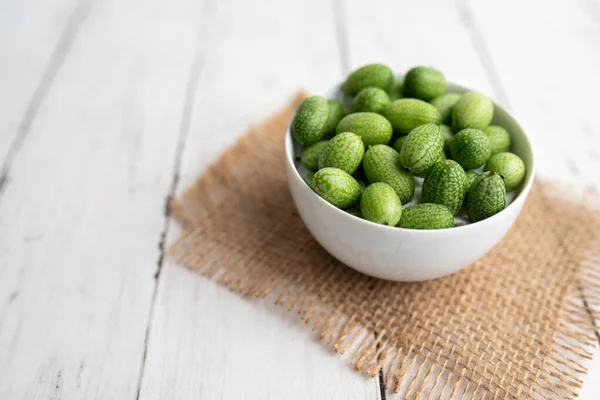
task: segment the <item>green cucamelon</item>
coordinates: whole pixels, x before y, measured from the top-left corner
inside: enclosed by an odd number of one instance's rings
[[[420,66],[412,68],[408,71],[404,79],[403,92],[404,97],[421,99],[422,100],[428,101],[445,93],[447,86],[447,82],[444,76],[439,70],[429,67]]]
[[[471,186],[475,180],[479,175],[479,174],[473,171],[465,171],[465,187],[463,205],[465,207],[468,201],[468,193]]]
[[[465,187],[467,192],[471,185],[474,181],[479,175],[479,174],[473,171],[465,171]]]
[[[442,205],[429,203],[420,204],[405,208],[402,213],[398,226],[402,228],[427,230],[434,229],[444,229],[453,227],[454,223],[454,219],[452,214],[449,209]]]
[[[456,133],[453,140],[450,145],[451,154],[453,159],[459,163],[464,169],[475,169],[480,167],[486,162],[490,155],[490,150],[489,141],[486,135],[481,131],[477,129],[467,128]]]
[[[364,145],[360,136],[350,132],[344,132],[333,137],[325,146],[321,151],[318,161],[318,168],[332,167],[340,169],[352,175],[355,172],[361,163],[364,153]]]
[[[440,125],[441,117],[439,111],[433,105],[421,100],[409,98],[404,98],[392,102],[380,113],[391,122],[393,129],[401,135],[405,135],[417,127],[425,124],[432,123],[436,125]]]
[[[317,142],[322,139],[325,134],[326,125],[329,117],[329,104],[327,100],[319,96],[313,96],[306,98],[299,107],[291,124],[291,134],[295,141],[304,146],[308,146]]]
[[[493,112],[494,106],[490,99],[485,95],[475,92],[469,92],[462,95],[460,99],[455,104],[452,111],[452,127],[455,132],[467,128],[472,128],[481,130],[486,128],[490,123],[493,117]]]
[[[403,89],[403,80],[399,80],[394,82],[390,89],[387,91],[391,102],[392,101],[399,99],[403,97],[402,93]]]
[[[408,135],[402,146],[400,154],[400,158],[402,166],[415,174],[420,174],[425,172],[435,164],[439,160],[440,154],[443,150],[444,144],[444,140],[439,127],[434,124],[425,124],[413,129]]]
[[[495,125],[491,125],[486,128],[483,131],[488,138],[490,145],[491,154],[493,155],[498,153],[510,151],[511,147],[511,139],[509,134],[505,128]]]
[[[392,146],[399,154],[401,151],[401,149],[403,145],[406,140],[407,136],[402,136],[397,139],[396,139]]]
[[[304,177],[303,178],[304,182],[313,190],[314,190],[314,173],[310,172],[312,173],[310,173]]]
[[[439,162],[447,160],[447,157],[444,151],[441,151],[438,156],[434,165]],[[429,169],[419,173],[414,173],[414,175],[418,177],[425,178],[430,169]]]
[[[390,122],[385,118],[377,113],[367,112],[360,112],[345,116],[338,124],[336,130],[336,135],[345,132],[353,132],[361,137],[365,146],[380,144],[387,144],[391,139],[393,131]]]
[[[363,218],[376,223],[385,225],[394,226],[399,222],[402,212],[402,205],[400,200],[394,189],[388,184],[382,182],[379,182],[368,185],[361,196],[360,207]]]
[[[467,214],[470,222],[476,222],[490,217],[498,213],[504,209],[506,205],[506,191],[504,182],[499,174],[490,171],[483,173],[475,179],[468,192],[468,198],[466,208]]]
[[[433,203],[442,205],[447,207],[453,215],[457,215],[462,206],[466,188],[465,181],[466,179],[464,170],[459,164],[452,160],[446,160],[437,163],[430,169],[424,179],[422,188],[421,199],[423,203]]]
[[[390,100],[389,96],[386,91],[380,88],[373,87],[369,87],[360,91],[354,99],[354,102],[352,110],[354,112],[370,112],[379,113],[389,104]]]
[[[359,184],[359,185],[361,189],[361,193],[364,192],[364,191],[367,186],[367,185],[364,180],[358,179],[355,177],[355,178]]]
[[[301,157],[301,161],[304,166],[310,171],[314,172],[319,169],[318,165],[319,157],[322,151],[325,147],[329,141],[321,141],[309,146],[302,152]]]
[[[494,155],[489,158],[485,166],[485,171],[492,171],[500,175],[504,181],[507,192],[513,191],[520,185],[524,178],[526,169],[523,160],[515,154],[508,152],[502,152]]]
[[[367,180],[366,176],[362,167],[362,163],[361,166],[357,169],[353,175],[353,176],[358,182],[362,181],[366,182]]]
[[[450,144],[453,140],[454,139],[454,135],[450,127],[444,124],[440,124],[440,131],[442,134],[444,141],[444,150],[449,153],[450,151]]]
[[[357,203],[361,195],[361,188],[357,181],[350,175],[344,171],[336,168],[327,167],[320,170],[315,173],[313,179],[313,190],[320,196],[333,205],[339,208],[347,208]]]
[[[392,86],[394,79],[393,73],[390,68],[382,64],[369,64],[371,65],[366,65],[352,72],[348,77],[343,86],[343,90],[347,95],[354,96],[367,87],[377,87],[386,90]]]
[[[343,118],[345,114],[342,105],[338,101],[334,100],[328,100],[329,112],[327,122],[325,128],[325,132],[324,136],[330,136],[334,134],[338,123]]]
[[[363,160],[363,168],[368,181],[371,183],[382,182],[389,184],[396,192],[402,204],[408,203],[412,198],[414,194],[414,181],[413,174],[405,170],[400,163],[400,155],[391,147],[384,145],[376,145],[369,148],[365,153]]]
[[[444,94],[431,100],[430,103],[440,112],[441,118],[442,123],[451,123],[452,115],[452,110],[454,106],[461,96],[461,94],[457,93],[447,93],[449,94]]]

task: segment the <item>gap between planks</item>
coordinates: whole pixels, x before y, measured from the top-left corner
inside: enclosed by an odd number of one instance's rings
[[[577,287],[581,295],[582,300],[588,314],[593,327],[594,327],[594,333],[599,344],[600,344],[600,333],[592,312],[587,301],[587,299],[584,293],[584,291],[580,281],[577,282]]]
[[[80,0],[75,6],[66,23],[50,59],[43,72],[41,77],[27,106],[16,133],[11,142],[5,159],[0,168],[0,201],[1,203],[2,194],[9,180],[9,175],[12,165],[24,143],[30,131],[32,125],[54,82],[54,81],[71,49],[72,45],[76,38],[82,24],[89,12],[90,6],[87,0]]]
[[[509,97],[501,78],[498,70],[491,56],[491,53],[483,35],[478,27],[469,4],[469,0],[456,0],[456,5],[460,16],[471,38],[473,47],[480,60],[485,71],[491,83],[496,96],[508,109],[511,109]],[[587,312],[592,320],[593,326],[597,327],[596,322],[593,317],[593,315],[579,282],[578,287],[580,291],[582,302]],[[580,171],[572,160],[567,157],[567,164],[571,174],[578,178]],[[594,332],[600,346],[600,334],[596,328]]]
[[[346,12],[346,0],[333,0],[333,11],[336,36],[341,67],[343,77],[349,74],[349,46],[348,42],[349,38],[348,34]]]
[[[202,36],[200,32],[196,41],[195,52],[186,85],[185,97],[181,117],[181,121],[172,171],[172,176],[168,194],[165,199],[165,205],[163,213],[164,217],[164,225],[159,237],[158,248],[159,246],[159,253],[156,270],[154,276],[154,283],[144,341],[141,363],[138,377],[135,400],[140,400],[141,386],[143,381],[148,351],[148,346],[152,323],[156,306],[156,302],[158,293],[158,288],[164,263],[166,240],[171,222],[171,213],[170,204],[175,194],[180,178],[180,173],[184,148],[189,134],[192,115],[196,100],[196,94],[199,78],[205,62],[203,48],[200,44]],[[211,4],[211,0],[207,0],[203,6],[200,21],[198,26],[202,28],[202,23],[205,17],[212,12],[210,8]]]

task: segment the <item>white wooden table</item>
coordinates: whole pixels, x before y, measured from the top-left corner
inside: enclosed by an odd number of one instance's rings
[[[366,379],[329,351],[295,316],[268,304],[250,302],[175,264],[163,251],[179,234],[179,228],[165,211],[165,203],[184,188],[240,134],[286,102],[298,87],[320,92],[351,70],[365,63],[383,61],[399,72],[420,64],[438,66],[451,80],[487,93],[512,110],[533,139],[539,175],[600,187],[600,130],[598,126],[600,77],[600,2],[596,0],[516,1],[490,2],[470,0],[445,1],[273,0],[3,0],[0,4],[0,399],[380,399],[379,378]],[[600,362],[596,357],[580,398],[600,399]]]

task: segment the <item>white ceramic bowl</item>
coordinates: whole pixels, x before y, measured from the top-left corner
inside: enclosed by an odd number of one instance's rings
[[[495,104],[493,124],[503,126],[511,135],[513,146],[512,151],[524,160],[527,170],[524,182],[512,198],[512,202],[501,212],[489,218],[476,223],[440,230],[413,230],[381,225],[356,217],[335,207],[313,192],[304,182],[294,161],[299,154],[300,148],[293,143],[289,129],[286,138],[287,171],[290,190],[301,218],[316,240],[332,255],[346,265],[365,274],[379,278],[396,281],[419,281],[433,279],[448,275],[464,268],[483,256],[497,244],[512,226],[521,211],[534,180],[534,166],[532,150],[528,139],[519,124],[503,109]],[[322,95],[328,99],[340,98],[339,86]],[[448,91],[463,92],[468,90],[450,83]]]

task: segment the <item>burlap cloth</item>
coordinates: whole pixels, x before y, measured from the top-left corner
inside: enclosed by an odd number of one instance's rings
[[[284,131],[304,95],[299,93],[289,106],[254,128],[221,156],[172,206],[173,214],[185,225],[185,234],[170,248],[181,263],[243,295],[262,298],[270,294],[277,304],[295,311],[337,353],[351,353],[349,358],[356,369],[373,376],[382,371],[386,386],[406,398],[486,398],[551,399],[576,397],[586,371],[584,359],[590,358],[594,335],[593,317],[599,317],[600,303],[600,236],[598,208],[580,194],[574,195],[551,184],[537,182],[515,226],[493,251],[470,267],[451,276],[423,283],[397,283],[370,278],[346,267],[327,254],[311,236],[299,218],[288,190],[284,162]]]

